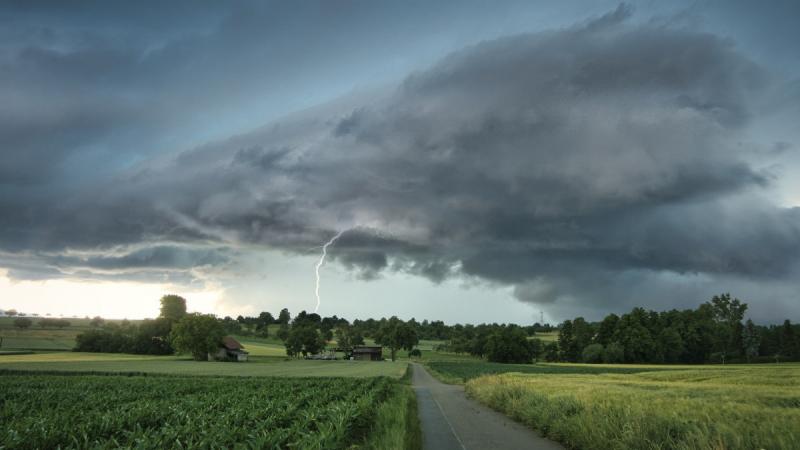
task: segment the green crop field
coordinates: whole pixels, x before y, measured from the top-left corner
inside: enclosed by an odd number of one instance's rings
[[[599,449],[800,449],[800,364],[753,366],[704,366],[691,369],[653,370],[653,366],[643,366],[644,371],[632,374],[611,373],[599,374],[542,373],[530,374],[511,373],[473,378],[466,385],[467,392],[476,399],[534,428],[572,448]],[[563,365],[574,371],[580,365]],[[600,369],[613,370],[615,366],[607,366]]]
[[[67,352],[21,355],[0,355],[0,371],[59,371],[104,373],[109,372],[194,375],[233,376],[317,377],[369,377],[382,376],[398,378],[403,376],[407,367],[406,362],[332,361],[290,360],[269,358],[263,361],[254,361],[239,363],[213,362],[199,362],[172,356],[155,356]]]
[[[374,423],[388,402],[406,401],[397,389],[405,386],[386,378],[374,378],[365,380],[340,378],[317,379],[166,377],[77,376],[27,374],[0,377],[0,390],[3,406],[0,410],[0,448],[30,449],[45,448],[108,448],[131,447],[146,449],[173,448],[352,448],[369,440]]]

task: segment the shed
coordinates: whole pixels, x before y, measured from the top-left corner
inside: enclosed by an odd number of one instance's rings
[[[354,360],[358,360],[379,361],[383,360],[382,353],[382,346],[354,346],[352,352],[352,357]]]
[[[222,340],[221,344],[217,352],[213,355],[209,354],[209,359],[212,359],[224,361],[247,361],[249,354],[247,351],[243,350],[244,346],[231,336],[225,336]]]

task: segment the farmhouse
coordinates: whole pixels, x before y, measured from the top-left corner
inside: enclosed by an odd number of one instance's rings
[[[352,351],[352,358],[355,360],[382,361],[382,346],[355,346]]]
[[[212,354],[209,354],[209,360],[228,361],[248,361],[249,352],[243,350],[244,346],[231,336],[225,336],[222,340],[221,345],[216,353]]]

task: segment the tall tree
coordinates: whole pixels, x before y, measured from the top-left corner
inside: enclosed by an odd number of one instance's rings
[[[736,352],[737,349],[741,348],[741,322],[748,306],[735,298],[731,298],[730,294],[727,293],[712,297],[711,304],[716,325],[715,342],[715,348],[719,353],[724,364],[727,358]]]
[[[559,327],[558,345],[561,359],[568,362],[577,362],[580,355],[581,348],[580,350],[573,328],[573,322],[570,320],[565,320]]]
[[[375,337],[375,341],[379,344],[390,348],[392,362],[396,360],[396,350],[403,349],[410,351],[418,344],[419,340],[415,330],[410,326],[394,316],[384,322],[378,330]]]
[[[186,300],[180,296],[172,294],[161,297],[160,302],[161,306],[160,313],[160,317],[173,321],[179,321],[185,316],[187,311],[186,304]]]
[[[172,345],[178,352],[191,354],[194,359],[198,361],[202,361],[207,360],[208,354],[216,351],[220,346],[224,333],[223,327],[219,320],[212,315],[203,315],[195,313],[193,314],[188,314],[173,325],[170,334],[170,341]]]
[[[284,325],[288,325],[291,320],[291,316],[287,308],[283,308],[279,313],[279,315],[277,319],[277,323]]]

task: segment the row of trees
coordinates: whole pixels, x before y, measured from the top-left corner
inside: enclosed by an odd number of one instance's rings
[[[364,344],[364,328],[356,324],[351,324],[345,319],[334,316],[322,318],[318,314],[302,311],[291,321],[288,310],[284,309],[285,317],[290,318],[290,322],[281,322],[277,337],[283,340],[289,356],[305,356],[318,353],[325,349],[328,343],[335,337],[336,341],[336,348],[345,353],[346,357],[350,356],[354,346]],[[370,331],[369,335],[378,344],[389,348],[392,361],[396,359],[397,351],[404,349],[410,351],[418,344],[419,338],[414,327],[394,316],[388,319],[381,319],[377,327]]]
[[[727,294],[721,294],[693,310],[657,312],[636,308],[621,317],[611,313],[598,323],[589,323],[580,317],[565,321],[560,325],[557,349],[550,348],[547,357],[554,360],[572,362],[641,363],[709,363],[748,362],[768,360],[800,360],[800,329],[787,320],[782,326],[757,326],[750,320],[742,321],[749,305]]]
[[[76,351],[91,352],[144,354],[159,355],[172,354],[175,350],[174,340],[171,335],[175,324],[187,316],[185,299],[176,295],[167,295],[161,298],[161,310],[158,318],[145,320],[135,324],[125,321],[121,323],[106,323],[101,317],[92,318],[91,325],[97,328],[79,334],[76,338]]]

